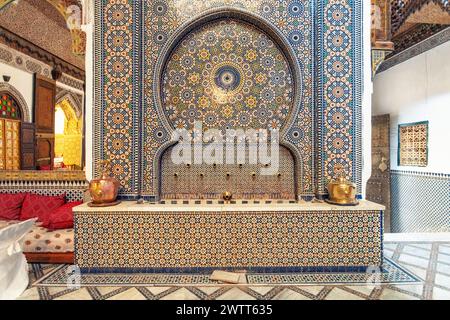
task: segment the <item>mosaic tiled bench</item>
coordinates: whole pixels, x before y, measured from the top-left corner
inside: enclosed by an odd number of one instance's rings
[[[235,270],[298,272],[307,271],[359,271],[370,266],[382,265],[383,206],[363,201],[358,207],[340,207],[316,203],[294,204],[206,205],[137,204],[133,202],[125,202],[118,206],[106,208],[89,208],[86,204],[75,208],[75,263],[85,272],[208,272],[216,269]]]

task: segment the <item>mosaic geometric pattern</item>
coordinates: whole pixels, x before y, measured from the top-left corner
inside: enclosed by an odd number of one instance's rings
[[[409,166],[426,167],[428,164],[428,121],[422,122],[407,124],[403,124],[399,125],[398,141],[398,166]]]
[[[317,175],[322,178],[318,183],[318,193],[325,193],[325,185],[338,174],[344,173],[346,178],[357,183],[359,192],[360,188],[361,152],[360,148],[361,132],[361,115],[359,111],[361,102],[361,91],[362,87],[360,70],[361,58],[361,39],[358,35],[361,31],[361,1],[319,1],[317,10],[319,22],[317,33],[317,66],[323,72],[316,77],[316,84],[318,111],[319,130],[318,139],[319,151],[317,155]]]
[[[133,84],[138,82],[139,69],[137,67],[137,58],[139,44],[135,38],[137,35],[134,24],[137,12],[135,8],[139,1],[116,0],[97,2],[102,9],[97,11],[97,20],[102,22],[97,24],[97,36],[100,44],[97,48],[101,55],[101,64],[97,66],[99,73],[97,77],[97,102],[101,104],[101,108],[97,109],[94,116],[96,129],[99,134],[94,140],[94,146],[95,160],[104,159],[110,159],[112,163],[112,171],[121,183],[123,195],[138,195],[138,170],[137,166],[138,158],[138,136],[134,133],[139,131],[139,127],[137,115],[139,112],[137,98],[138,94],[137,90],[133,90]]]
[[[166,285],[170,286],[197,285],[216,286],[222,283],[210,279],[210,274],[152,274],[148,273],[134,274],[109,273],[103,274],[97,274],[81,273],[81,282],[84,287],[91,286],[151,286]],[[289,274],[281,273],[250,273],[242,273],[242,283],[250,285],[290,285],[313,284],[367,284],[373,274],[369,272],[357,272],[349,273],[341,272],[329,273],[325,272],[321,273],[293,273]],[[390,260],[386,259],[380,269],[380,275],[379,279],[380,283],[417,283],[421,281],[418,278]],[[67,265],[62,265],[44,277],[35,282],[34,285],[43,287],[48,286],[67,286],[68,280]]]
[[[293,56],[297,70],[292,73],[293,81],[302,85],[295,93],[291,121],[286,123],[286,133],[282,138],[292,151],[301,168],[301,195],[310,196],[317,192],[325,195],[327,182],[338,172],[343,172],[360,187],[361,159],[360,144],[362,71],[361,18],[362,9],[360,1],[348,0],[261,0],[249,1],[239,0],[211,1],[195,0],[187,2],[178,0],[143,1],[115,0],[98,2],[96,9],[98,22],[96,32],[96,49],[99,57],[96,71],[97,104],[94,128],[96,132],[94,160],[111,157],[115,174],[122,184],[121,196],[136,197],[140,194],[150,198],[157,197],[160,183],[159,161],[161,154],[167,149],[171,130],[167,115],[159,101],[161,92],[161,77],[165,61],[186,30],[192,31],[202,26],[194,24],[202,19],[207,23],[207,13],[217,12],[226,7],[223,14],[234,19],[238,18],[256,21],[262,32],[277,36],[284,46],[281,50]],[[237,75],[233,69],[219,71],[229,79]],[[233,82],[224,85],[230,88],[234,86]]]
[[[219,10],[225,4],[229,7],[235,8],[235,11],[225,10],[223,16],[230,17],[234,13],[241,11],[248,13],[265,27],[278,34],[285,44],[284,53],[292,51],[299,71],[293,74],[297,83],[303,84],[297,91],[302,93],[301,99],[293,106],[292,119],[297,123],[289,127],[284,138],[289,146],[296,146],[293,151],[302,168],[302,189],[299,193],[309,195],[313,194],[313,157],[312,84],[312,7],[309,1],[242,1],[230,0],[225,2],[196,0],[180,6],[178,1],[159,1],[154,4],[147,3],[145,29],[148,35],[145,43],[147,68],[145,88],[146,96],[144,109],[145,118],[145,129],[144,148],[145,152],[143,181],[145,193],[154,194],[160,180],[158,157],[167,147],[167,142],[170,137],[171,127],[166,124],[168,115],[158,109],[162,109],[155,101],[155,96],[159,96],[158,85],[158,66],[165,58],[166,43],[171,41],[173,36],[183,30],[191,31],[195,26],[183,28],[183,24],[193,20],[192,17],[202,17],[212,10]],[[261,110],[258,120],[265,117],[270,110]],[[235,116],[229,121],[231,125],[240,122]],[[243,15],[236,14],[236,18],[244,19]],[[254,105],[253,99],[249,99],[250,105]],[[268,30],[260,30],[264,34]],[[264,49],[256,47],[257,51]],[[302,116],[297,116],[301,110]],[[226,114],[231,111],[228,107]],[[302,150],[301,153],[295,150]],[[216,114],[216,118],[221,116]]]
[[[450,174],[444,174],[424,173],[403,171],[391,171],[391,200],[392,214],[391,218],[392,224],[392,232],[450,232]]]
[[[196,273],[200,270],[241,268],[255,270],[259,268],[299,271],[326,268],[356,268],[381,265],[382,261],[381,243],[382,239],[382,214],[378,211],[341,211],[337,212],[303,211],[247,211],[241,210],[234,212],[209,211],[193,212],[105,212],[101,213],[85,212],[75,212],[76,264],[84,270],[103,272],[110,270],[169,272],[185,270]]]
[[[296,191],[294,177],[295,168],[294,159],[288,149],[280,147],[279,166],[278,172],[273,175],[260,175],[260,170],[265,167],[260,164],[250,165],[248,159],[243,166],[238,164],[232,165],[225,164],[209,165],[197,165],[193,164],[188,166],[185,164],[177,165],[172,162],[171,157],[171,148],[163,155],[162,162],[162,178],[161,199],[222,199],[224,190],[233,193],[233,199],[285,199],[289,200],[296,199]]]
[[[351,300],[383,300],[387,299],[410,300],[450,299],[450,243],[414,242],[384,243],[384,255],[390,259],[385,259],[385,269],[392,262],[392,266],[398,270],[397,275],[379,286],[372,286],[365,283],[355,283],[355,277],[346,277],[347,283],[343,282],[338,273],[329,283],[309,282],[314,279],[314,275],[310,275],[307,279],[295,278],[283,284],[268,284],[250,283],[239,285],[205,285],[194,281],[190,278],[182,278],[178,275],[164,276],[166,278],[152,279],[157,283],[174,279],[178,281],[174,286],[167,283],[159,285],[155,284],[146,286],[130,279],[136,279],[140,275],[127,275],[123,278],[123,274],[107,279],[111,282],[103,281],[108,275],[86,275],[86,281],[79,290],[68,289],[61,282],[65,277],[57,277],[59,265],[30,265],[30,287],[19,299],[39,300],[68,299],[95,300],[136,300],[140,299],[157,300],[161,299],[194,300],[213,300],[217,299],[238,300],[293,300],[326,300],[330,299]],[[421,282],[408,281],[419,277]]]
[[[253,26],[232,19],[223,19],[206,25],[188,35],[173,52],[165,68],[163,91],[165,112],[174,128],[192,129],[195,121],[202,121],[204,128],[226,129],[225,128],[281,129],[291,112],[293,101],[293,87],[291,71],[284,55],[273,41]]]
[[[0,193],[29,193],[48,196],[58,196],[64,194],[66,195],[66,201],[70,202],[79,201],[83,201],[85,191],[88,185],[86,181],[0,181]]]

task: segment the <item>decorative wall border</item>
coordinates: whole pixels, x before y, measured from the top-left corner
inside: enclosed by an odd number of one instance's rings
[[[391,170],[391,174],[406,175],[410,175],[427,177],[438,178],[446,179],[450,179],[450,173],[444,173],[424,172],[416,171],[402,170]]]
[[[316,132],[321,132],[316,138],[317,151],[316,156],[317,173],[318,177],[317,184],[317,193],[325,196],[327,182],[335,177],[337,168],[341,167],[347,179],[353,181],[357,184],[358,194],[362,192],[362,137],[361,133],[362,123],[363,59],[362,15],[363,9],[361,0],[330,0],[326,1],[315,1],[316,15],[316,49],[316,88],[317,122],[318,128]],[[344,59],[350,59],[348,71],[340,73],[331,71],[326,64],[332,56]],[[343,110],[348,113],[344,118],[347,122],[345,126],[340,127],[335,123],[330,123],[328,117],[336,110]],[[341,139],[348,149],[344,152],[340,152],[334,145],[336,138]],[[332,8],[337,9],[340,14],[339,18],[335,18]]]
[[[78,90],[81,91],[85,91],[85,87],[84,89],[85,84],[84,81],[82,81],[71,76],[67,74],[63,74],[58,80],[58,82]]]
[[[89,184],[84,180],[57,181],[49,180],[0,180],[0,194],[6,194],[28,193],[49,196],[55,196],[64,194],[67,201],[71,202],[76,201],[83,201],[85,197],[85,192]]]
[[[16,170],[10,170],[6,171],[0,171],[0,181],[86,181],[86,175],[84,171],[38,171]]]
[[[450,41],[450,26],[434,35],[423,41],[403,51],[396,55],[385,60],[378,69],[377,74],[385,71],[397,65],[415,57],[443,44]]]
[[[51,66],[36,59],[28,55],[14,49],[0,42],[0,62],[4,63],[10,66],[24,71],[31,74],[35,73],[39,75],[47,78],[52,80],[51,72],[52,68]],[[84,91],[84,81],[73,77],[67,74],[63,73],[56,83],[57,87],[61,87],[61,83],[62,84],[79,91]]]
[[[47,64],[44,63],[10,47],[0,42],[0,61],[6,64],[16,68],[27,72],[32,74],[35,73],[48,78],[51,78],[51,67]]]

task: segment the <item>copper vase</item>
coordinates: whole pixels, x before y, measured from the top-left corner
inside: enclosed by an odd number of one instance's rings
[[[98,205],[108,204],[116,202],[119,190],[120,185],[119,181],[115,178],[111,177],[109,172],[110,165],[109,161],[102,161],[103,168],[101,177],[97,179],[93,179],[90,183],[89,188],[93,204]]]

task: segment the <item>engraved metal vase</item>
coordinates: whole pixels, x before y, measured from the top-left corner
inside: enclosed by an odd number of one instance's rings
[[[120,185],[119,181],[115,178],[110,176],[110,161],[103,161],[100,163],[103,167],[101,177],[97,179],[93,179],[90,183],[89,188],[93,204],[98,205],[105,205],[110,204],[116,202],[119,190]]]

